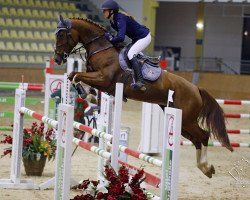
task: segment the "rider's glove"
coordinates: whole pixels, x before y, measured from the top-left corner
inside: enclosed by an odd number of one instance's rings
[[[107,32],[105,33],[105,37],[108,41],[112,42],[113,39],[113,35],[111,33]]]

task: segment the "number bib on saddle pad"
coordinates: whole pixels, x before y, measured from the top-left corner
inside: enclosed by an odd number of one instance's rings
[[[150,62],[145,61],[142,65],[142,74],[144,79],[147,80],[152,81],[156,81],[159,77],[161,74],[162,69],[159,66],[159,65],[148,63]],[[124,71],[131,72],[131,68],[128,66],[130,66],[129,61],[127,57],[128,45],[121,50],[121,51],[119,55],[119,62],[121,67]],[[143,62],[140,62],[144,60],[142,54],[139,54],[137,57],[139,63],[141,63]]]

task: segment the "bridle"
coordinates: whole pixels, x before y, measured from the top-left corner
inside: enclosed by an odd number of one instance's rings
[[[66,38],[67,36],[66,42],[63,43],[59,45],[56,45],[56,46],[55,53],[59,55],[62,58],[66,60],[71,54],[75,54],[79,53],[80,56],[83,61],[87,61],[94,55],[100,52],[114,47],[111,43],[107,46],[103,48],[99,49],[88,54],[85,51],[85,59],[83,58],[81,53],[81,49],[86,49],[87,47],[88,46],[94,42],[104,37],[105,35],[103,34],[93,38],[89,41],[83,44],[80,47],[76,48],[72,48],[74,49],[70,52],[65,52],[65,51],[62,53],[58,53],[56,50],[59,47],[65,46],[69,46],[70,44],[70,40],[72,40],[76,47],[77,43],[74,40],[70,32],[70,29],[68,28],[61,29],[66,31]]]
[[[58,34],[61,30],[65,30],[66,32],[66,42],[63,43],[55,46],[55,53],[59,55],[59,56],[65,60],[68,58],[71,53],[72,52],[65,52],[65,51],[61,53],[57,52],[57,50],[56,49],[63,46],[69,47],[70,45],[70,40],[72,40],[74,44],[77,44],[74,40],[69,30],[71,29],[67,28],[63,28],[59,27],[57,27],[62,29],[56,34]]]

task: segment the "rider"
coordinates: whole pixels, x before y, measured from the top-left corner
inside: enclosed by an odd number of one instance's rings
[[[150,30],[145,26],[141,25],[131,16],[125,12],[119,11],[119,7],[118,3],[113,0],[107,0],[102,4],[101,8],[103,12],[103,16],[107,19],[109,19],[111,24],[112,28],[116,30],[117,32],[116,36],[114,36],[108,32],[104,36],[113,44],[125,41],[125,34],[132,40],[132,45],[128,52],[128,58],[132,67],[133,67],[135,74],[135,79],[136,83],[132,85],[133,87],[141,90],[145,90],[144,82],[141,71],[141,66],[138,62],[136,58],[137,54],[142,51],[149,45],[151,41],[151,37]]]

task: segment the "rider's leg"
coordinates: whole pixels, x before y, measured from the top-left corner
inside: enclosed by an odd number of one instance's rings
[[[135,43],[133,44],[128,52],[128,58],[134,70],[135,74],[135,82],[136,80],[135,86],[139,88],[143,87],[144,86],[143,79],[141,71],[141,66],[138,62],[135,57],[138,53],[142,51],[150,44],[151,40],[151,34],[149,33],[146,37],[139,40]]]
[[[135,84],[133,86],[136,88],[140,89],[144,86],[144,82],[141,70],[141,65],[138,61],[135,55],[134,58],[131,59],[130,62],[134,70],[134,72]],[[144,89],[145,91],[145,88]]]

